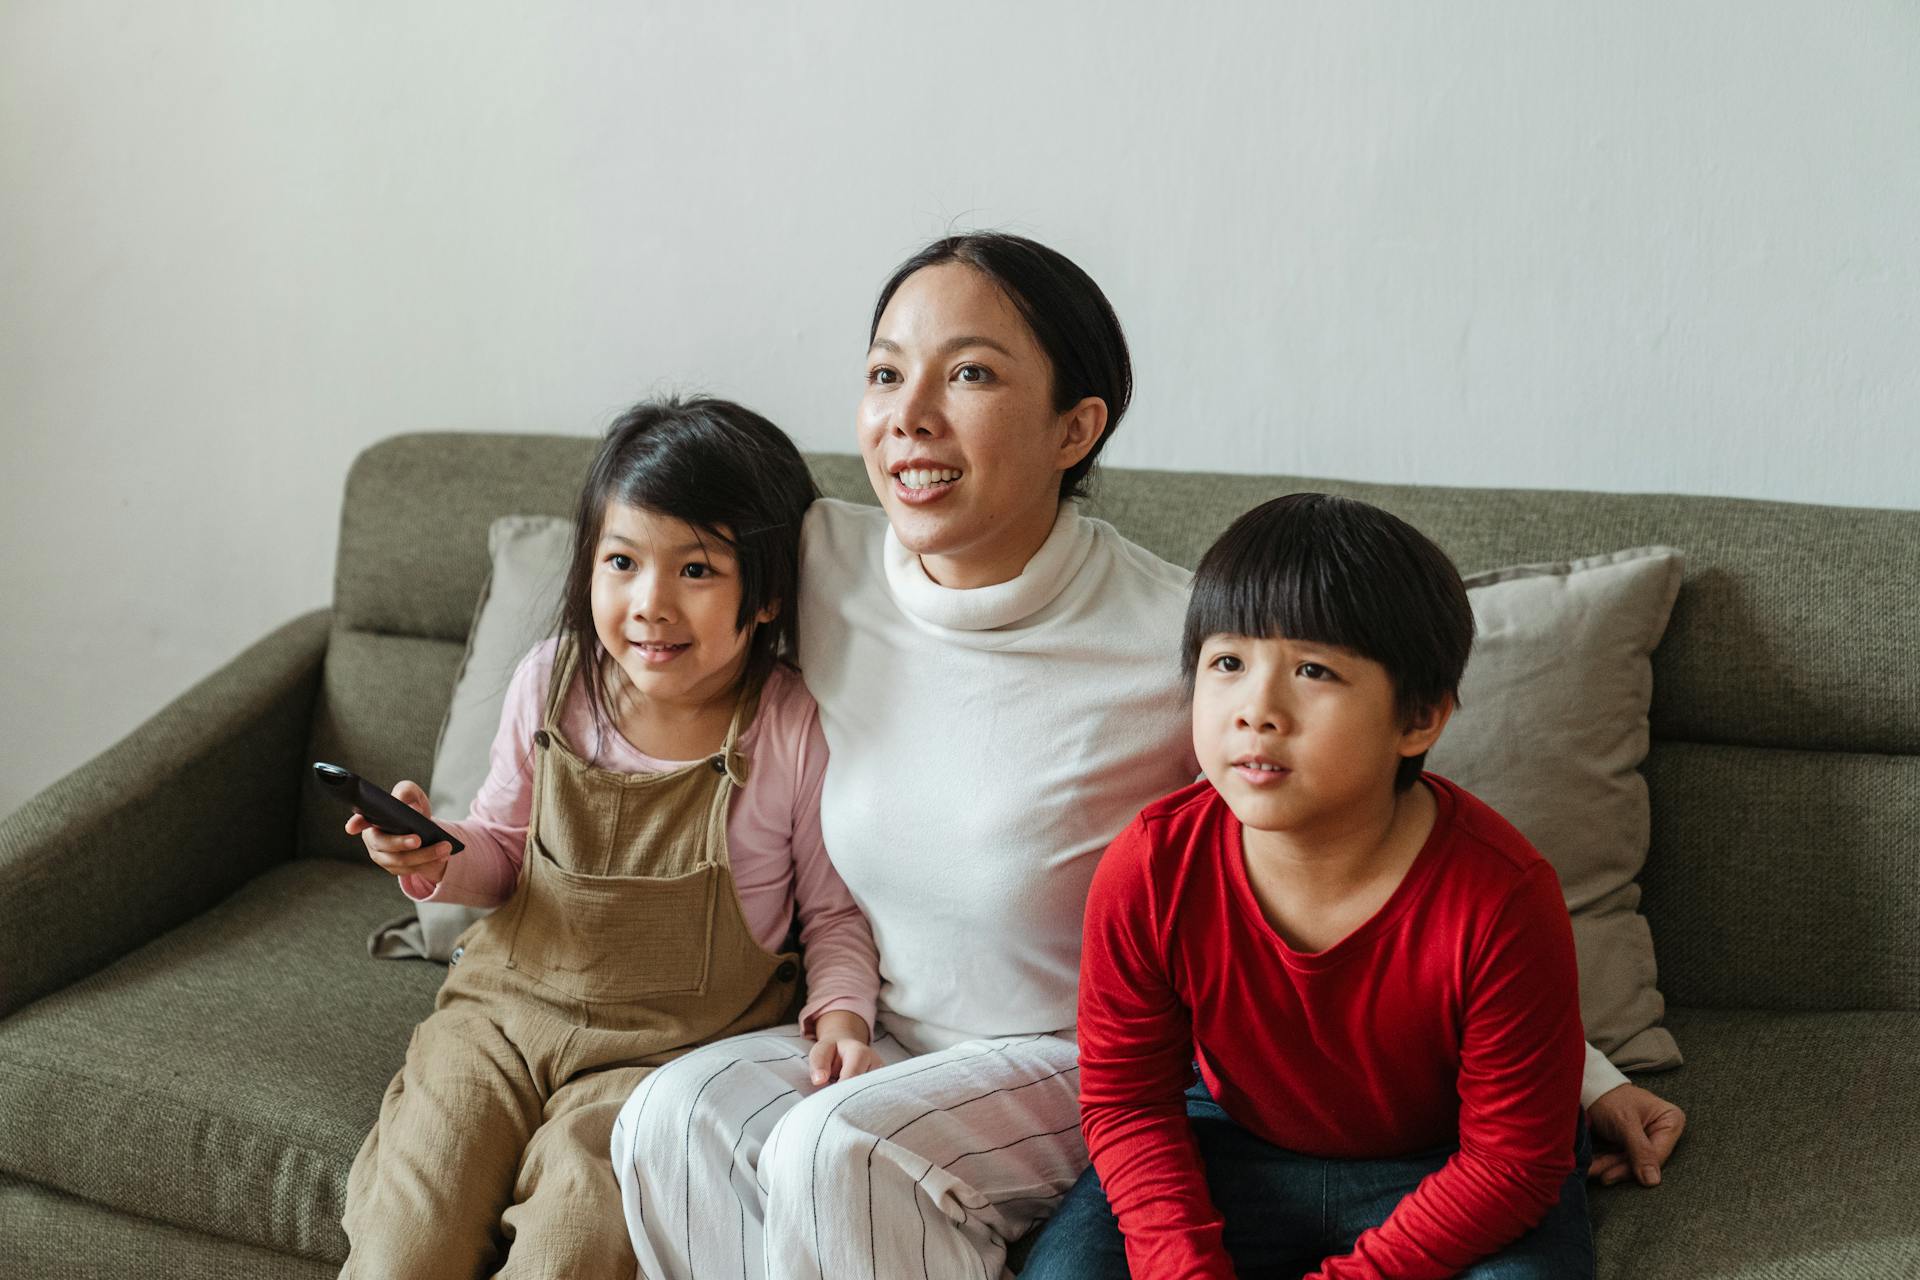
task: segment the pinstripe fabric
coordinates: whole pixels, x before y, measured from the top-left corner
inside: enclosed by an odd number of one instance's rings
[[[875,1043],[886,1067],[818,1090],[807,1083],[807,1040],[791,1028],[715,1043],[657,1071],[624,1107],[615,1125],[611,1149],[641,1276],[654,1280],[959,1280],[1002,1276],[1007,1245],[1049,1213],[1087,1164],[1077,1110],[1078,1068],[1073,1041],[1046,1035],[970,1041],[946,1050],[915,1056],[889,1036]]]

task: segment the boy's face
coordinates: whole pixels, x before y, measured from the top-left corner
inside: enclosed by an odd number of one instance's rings
[[[1408,725],[1400,721],[1392,679],[1381,664],[1342,647],[1283,638],[1263,639],[1216,633],[1202,644],[1197,664],[1192,710],[1193,742],[1202,770],[1246,828],[1307,840],[1335,837],[1393,802],[1395,775],[1401,759],[1424,753],[1438,737],[1451,707],[1439,708]]]

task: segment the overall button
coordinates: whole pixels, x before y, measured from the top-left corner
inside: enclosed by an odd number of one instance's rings
[[[450,964],[457,965],[460,961],[464,954],[465,950],[464,946],[456,946],[451,953]]]
[[[798,971],[797,965],[792,961],[786,961],[780,964],[775,974],[776,979],[781,982],[791,982],[797,977]]]
[[[550,744],[550,735],[544,728],[539,730],[533,735],[535,743],[539,748],[547,748]]]
[[[716,774],[724,774],[726,771],[726,763],[724,755],[716,755],[710,758],[709,763],[711,767]]]

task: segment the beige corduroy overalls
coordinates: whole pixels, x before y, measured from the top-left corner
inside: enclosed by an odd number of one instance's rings
[[[727,821],[732,795],[747,780],[748,762],[736,746],[757,699],[742,698],[719,753],[682,769],[656,774],[620,774],[589,765],[561,738],[558,715],[577,662],[564,641],[555,660],[542,729],[535,736],[534,790],[524,863],[513,898],[462,935],[433,1013],[419,1025],[350,1174],[343,1224],[352,1250],[341,1275],[379,1280],[479,1277],[630,1277],[635,1267],[610,1161],[610,1130],[623,1103],[650,1070],[697,1045],[791,1019],[798,985],[798,959],[763,950],[743,917],[728,858]]]

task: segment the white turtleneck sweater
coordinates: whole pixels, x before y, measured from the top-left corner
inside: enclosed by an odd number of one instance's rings
[[[802,540],[800,659],[830,750],[822,797],[822,830],[831,859],[871,922],[882,963],[881,1017],[898,1039],[918,1052],[976,1037],[1072,1031],[1085,899],[1100,852],[1143,805],[1196,776],[1177,648],[1190,575],[1123,539],[1112,527],[1065,503],[1045,544],[1015,580],[971,591],[942,588],[895,538],[881,510],[824,499],[809,509]]]
[[[881,960],[880,1018],[908,1049],[927,1053],[971,1038],[1036,1033],[1073,1034],[1085,900],[1100,853],[1146,803],[1193,781],[1198,775],[1178,646],[1191,577],[1064,502],[1048,539],[1017,578],[971,591],[941,587],[897,539],[880,509],[825,498],[812,505],[803,524],[799,656],[830,750],[821,799],[823,833],[830,858],[869,920]],[[1582,1106],[1627,1079],[1589,1045]]]

